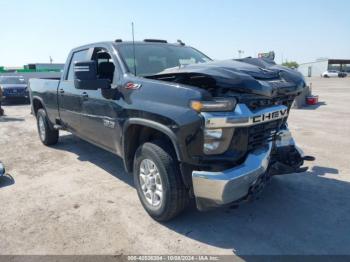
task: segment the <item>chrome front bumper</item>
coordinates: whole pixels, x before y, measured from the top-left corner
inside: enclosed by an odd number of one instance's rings
[[[291,135],[290,131],[286,128],[277,133],[274,143],[271,142],[265,146],[249,153],[242,164],[232,168],[220,172],[200,171],[193,171],[192,176],[193,188],[196,199],[198,209],[203,210],[213,207],[225,205],[242,199],[250,193],[250,189],[254,187],[261,179],[265,175],[271,175],[266,173],[270,163],[272,150],[277,150],[293,146],[299,154],[301,160],[304,158],[304,154],[300,148],[295,145],[295,142]],[[287,154],[285,157],[289,157]]]
[[[192,177],[193,189],[197,204],[197,209],[204,210],[216,206],[220,206],[234,202],[243,198],[253,191],[260,181],[264,179],[271,160],[272,150],[276,150],[293,146],[299,153],[301,158],[303,154],[300,149],[296,146],[291,134],[287,128],[279,131],[276,135],[276,140],[258,149],[249,153],[243,163],[234,167],[220,172],[202,171],[192,171]],[[212,112],[202,113],[205,123],[205,129],[245,127],[288,117],[288,107],[281,105],[277,105],[260,110],[252,111],[244,104],[238,104],[233,112]]]
[[[202,200],[211,202],[214,205],[219,205],[217,206],[228,204],[242,198],[248,194],[250,188],[258,178],[266,172],[269,164],[272,147],[271,143],[263,147],[258,149],[250,153],[242,164],[233,168],[219,172],[197,171],[193,171],[192,176],[194,194],[197,200]],[[201,209],[197,202],[198,209]]]

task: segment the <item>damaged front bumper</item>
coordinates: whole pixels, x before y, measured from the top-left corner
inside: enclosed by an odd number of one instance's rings
[[[193,171],[192,176],[194,193],[198,209],[203,210],[213,206],[224,205],[233,202],[242,198],[248,194],[249,189],[252,185],[260,176],[266,172],[269,164],[272,147],[271,143],[264,148],[258,149],[248,155],[244,163],[233,168],[219,172]]]
[[[300,168],[305,158],[301,150],[296,146],[292,137],[288,129],[280,131],[277,135],[276,141],[272,142],[265,146],[250,152],[243,163],[230,169],[219,172],[197,171],[192,171],[192,178],[194,194],[196,198],[197,208],[200,210],[205,210],[213,207],[226,205],[247,198],[250,194],[254,194],[256,189],[261,187],[256,185],[265,182],[269,176],[273,175],[307,171]],[[310,158],[305,160],[311,160]]]

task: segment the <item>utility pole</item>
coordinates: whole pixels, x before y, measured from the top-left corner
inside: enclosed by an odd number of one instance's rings
[[[244,51],[242,50],[238,50],[238,55],[240,59],[242,56],[243,53],[244,55]]]

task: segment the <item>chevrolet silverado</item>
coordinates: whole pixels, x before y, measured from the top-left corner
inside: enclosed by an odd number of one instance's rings
[[[287,119],[294,99],[305,87],[304,78],[297,71],[280,66],[267,59],[248,58],[214,61],[201,52],[182,43],[171,44],[164,40],[148,39],[136,42],[120,40],[90,44],[73,49],[69,55],[61,79],[31,79],[29,84],[32,112],[36,117],[39,137],[44,145],[57,144],[60,130],[66,130],[83,139],[115,154],[122,158],[127,172],[133,173],[135,186],[142,205],[153,218],[159,221],[169,220],[184,210],[190,200],[194,199],[199,210],[239,203],[260,191],[271,176],[306,171],[302,167],[304,160],[311,160],[295,144],[287,125]]]

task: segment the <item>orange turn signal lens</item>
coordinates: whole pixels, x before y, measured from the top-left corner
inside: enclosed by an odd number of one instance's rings
[[[198,101],[191,101],[191,108],[198,112],[202,112],[201,111],[203,107],[203,106],[202,102]]]
[[[213,98],[212,100],[204,101],[199,101],[197,100],[191,101],[191,105],[190,103],[191,108],[198,112],[222,112],[231,111],[235,108],[237,101],[235,98],[231,97],[229,98]]]

